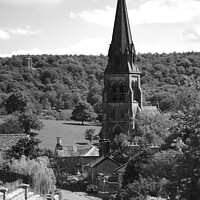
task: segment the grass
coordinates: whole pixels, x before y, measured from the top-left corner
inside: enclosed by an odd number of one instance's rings
[[[79,143],[87,143],[88,141],[84,139],[84,133],[86,129],[93,128],[96,130],[96,134],[98,134],[101,128],[100,126],[89,126],[88,124],[83,126],[78,122],[65,121],[47,120],[42,120],[44,124],[44,128],[38,132],[40,134],[36,137],[39,138],[42,142],[40,146],[42,148],[46,148],[54,150],[57,142],[57,138],[55,137],[62,137],[62,145],[65,146],[76,145]]]
[[[40,145],[41,148],[45,148],[49,149],[54,150],[57,142],[57,138],[55,138],[59,136],[62,137],[62,145],[65,146],[78,145],[78,143],[87,143],[88,141],[84,139],[84,133],[86,129],[93,128],[96,130],[95,133],[98,134],[101,128],[100,126],[93,126],[86,122],[84,126],[80,125],[81,122],[52,120],[40,120],[43,122],[44,126],[45,127],[41,130],[36,132],[40,135],[36,136],[42,141]],[[0,124],[3,120],[2,117],[1,119],[0,117]]]

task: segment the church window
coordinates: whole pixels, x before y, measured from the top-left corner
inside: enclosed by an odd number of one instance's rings
[[[121,83],[120,86],[120,94],[119,98],[120,100],[124,100],[125,98],[125,87],[123,83]]]
[[[117,125],[114,130],[114,135],[118,135],[123,132],[121,126]]]
[[[117,100],[117,88],[115,82],[112,87],[112,100],[115,101]]]

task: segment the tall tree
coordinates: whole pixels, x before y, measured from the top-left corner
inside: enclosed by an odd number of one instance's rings
[[[25,112],[26,109],[31,107],[30,103],[27,97],[24,92],[23,92],[19,90],[15,90],[7,99],[5,102],[5,107],[7,111],[8,114],[10,114],[16,111]]]
[[[90,104],[89,104],[85,102],[79,102],[77,106],[75,108],[72,113],[71,119],[73,120],[80,121],[81,121],[83,126],[84,122],[85,121],[89,121],[95,118],[96,116],[96,115],[93,110],[93,109]]]

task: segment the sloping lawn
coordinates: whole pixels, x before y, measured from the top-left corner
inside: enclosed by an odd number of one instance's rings
[[[41,148],[45,148],[49,149],[54,150],[57,142],[57,138],[55,138],[59,136],[62,137],[62,145],[65,146],[77,145],[80,143],[87,143],[88,141],[84,139],[84,133],[86,129],[94,128],[97,131],[94,133],[98,134],[101,128],[100,126],[91,126],[87,123],[85,122],[86,125],[80,125],[81,122],[67,121],[46,120],[40,120],[43,122],[44,126],[43,130],[37,131],[40,134],[36,137],[38,138],[42,141],[40,145]],[[4,118],[0,118],[0,123],[2,123]]]
[[[84,139],[84,133],[86,129],[94,128],[96,130],[96,134],[98,134],[101,128],[100,126],[90,126],[87,124],[83,126],[78,122],[65,121],[47,120],[42,120],[44,124],[44,128],[38,132],[40,134],[36,137],[39,138],[42,142],[40,146],[42,148],[46,148],[54,150],[57,142],[57,138],[55,137],[59,136],[62,137],[62,145],[64,146],[73,145],[77,145],[77,143],[87,143],[88,141]]]

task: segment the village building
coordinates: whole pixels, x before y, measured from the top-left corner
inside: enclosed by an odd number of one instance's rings
[[[82,173],[84,170],[83,171],[84,166],[91,162],[99,157],[99,149],[95,146],[87,145],[67,146],[62,145],[62,142],[61,137],[57,137],[57,142],[54,153],[55,157],[61,162],[63,163],[63,167],[61,170],[67,169],[68,173],[74,175],[80,172]]]

